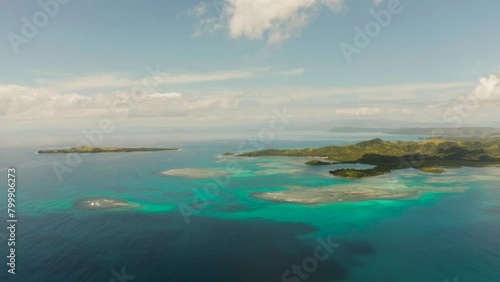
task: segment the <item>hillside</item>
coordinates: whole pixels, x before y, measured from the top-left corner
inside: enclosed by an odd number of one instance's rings
[[[337,176],[354,178],[379,175],[387,173],[393,170],[413,167],[426,172],[437,173],[443,172],[442,167],[481,166],[500,165],[500,138],[475,138],[451,140],[431,139],[418,142],[410,141],[385,141],[378,138],[354,144],[350,144],[342,146],[331,146],[319,148],[284,150],[271,149],[240,154],[239,156],[255,157],[260,156],[283,156],[298,157],[317,156],[341,163],[359,163],[372,165],[376,167],[368,170],[346,169],[335,170],[330,172]]]

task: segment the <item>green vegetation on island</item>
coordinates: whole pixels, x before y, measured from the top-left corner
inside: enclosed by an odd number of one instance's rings
[[[450,140],[436,139],[430,139],[418,142],[412,141],[385,141],[378,138],[358,143],[341,146],[331,146],[318,148],[283,150],[271,149],[240,154],[239,156],[253,157],[262,156],[282,156],[299,157],[316,156],[323,157],[327,160],[335,161],[341,164],[364,164],[375,166],[369,169],[362,169],[344,168],[331,171],[329,172],[337,177],[357,178],[381,175],[397,169],[413,168],[430,173],[444,173],[443,168],[455,168],[465,166],[471,167],[494,166],[500,166],[500,138],[484,137],[482,138],[467,138]]]
[[[443,169],[437,168],[425,167],[422,167],[418,168],[418,169],[424,172],[431,173],[440,174],[445,172],[445,170]]]
[[[317,160],[312,160],[308,161],[304,164],[309,165],[316,166],[329,165],[336,164],[333,162],[328,162]]]
[[[350,169],[346,168],[334,170],[329,173],[335,176],[347,178],[360,178],[372,176],[376,176],[386,174],[390,171],[383,168],[377,168],[379,167],[372,169]]]
[[[146,152],[169,151],[176,151],[180,149],[172,148],[127,148],[103,147],[75,147],[67,149],[43,150],[39,150],[38,153],[41,154],[55,154],[78,153],[109,153],[130,152]]]

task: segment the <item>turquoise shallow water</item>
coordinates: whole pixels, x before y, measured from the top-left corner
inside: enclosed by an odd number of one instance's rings
[[[122,268],[137,281],[422,281],[500,281],[500,168],[471,168],[453,169],[442,175],[427,174],[411,169],[394,172],[387,176],[361,180],[340,179],[329,176],[327,167],[305,167],[301,158],[221,158],[216,156],[227,151],[237,151],[238,141],[178,144],[181,152],[105,154],[83,156],[83,162],[59,182],[50,165],[53,161],[65,162],[64,155],[35,155],[35,147],[1,151],[4,164],[17,166],[18,187],[17,272],[15,276],[7,275],[5,266],[0,273],[0,281],[111,281]],[[428,193],[418,199],[316,205],[312,206],[272,202],[251,198],[253,192],[281,190],[288,186],[300,186],[304,189],[354,183],[388,187],[428,187],[448,189],[464,186],[469,189],[459,193]],[[140,204],[140,208],[128,211],[89,211],[73,209],[73,203],[85,197],[116,197]],[[227,169],[229,163],[240,168],[233,176],[214,179],[191,179],[163,176],[159,172],[172,169],[191,168]],[[273,148],[295,148],[347,143],[351,140],[332,141],[275,141]],[[325,261],[310,262],[317,247],[322,245],[317,240],[332,241],[336,247]],[[6,230],[0,228],[1,257],[6,257]],[[217,195],[205,194],[204,187],[214,187],[218,185]],[[6,220],[5,204],[0,209],[2,223]],[[302,266],[301,274],[293,274],[293,265]],[[178,207],[190,213],[188,223]],[[6,170],[2,168],[1,181],[6,184]],[[6,191],[0,198],[5,203]]]

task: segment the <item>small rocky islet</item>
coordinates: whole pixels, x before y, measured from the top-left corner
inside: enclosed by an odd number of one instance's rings
[[[362,185],[341,185],[322,187],[311,188],[305,187],[288,187],[288,190],[273,192],[257,192],[250,195],[254,198],[276,202],[300,204],[305,205],[344,203],[360,202],[378,200],[398,200],[417,199],[426,194],[433,193],[454,193],[463,192],[469,188],[462,186],[457,186],[453,188],[426,187],[408,187],[400,183],[397,187],[387,187],[382,183],[375,182],[372,186]]]
[[[141,206],[138,204],[132,203],[122,199],[105,197],[96,197],[92,198],[88,198],[82,199],[74,203],[73,207],[77,209],[88,210],[120,210],[135,209]]]
[[[217,178],[229,176],[233,175],[236,172],[222,169],[202,168],[183,168],[181,169],[175,169],[163,171],[162,170],[159,174],[163,176],[179,177],[183,178],[192,179],[204,179]]]

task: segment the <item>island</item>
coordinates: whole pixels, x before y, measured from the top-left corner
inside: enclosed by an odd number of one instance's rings
[[[110,153],[131,152],[147,152],[170,151],[177,151],[180,149],[174,148],[143,148],[145,147],[137,148],[128,148],[106,147],[72,147],[74,148],[64,149],[44,150],[40,150],[36,153],[41,154],[58,154],[81,153]]]
[[[381,181],[377,182],[363,183],[340,184],[331,186],[316,187],[314,188],[289,186],[286,190],[270,192],[257,192],[250,194],[253,198],[281,203],[287,203],[307,205],[325,204],[350,203],[355,202],[391,200],[406,200],[417,199],[426,194],[433,193],[458,193],[467,190],[467,187],[461,186],[457,186],[449,188],[428,187],[408,187],[400,183],[387,188],[387,183]]]
[[[78,201],[73,204],[74,208],[78,209],[89,210],[115,210],[132,209],[140,207],[140,204],[131,203],[125,200],[114,198],[109,198],[103,197],[101,198],[86,198]]]
[[[421,141],[385,141],[380,138],[342,146],[331,146],[319,148],[315,148],[284,150],[270,149],[239,154],[238,156],[250,157],[267,156],[307,157],[312,155],[321,157],[327,160],[334,161],[340,164],[364,164],[373,166],[372,168],[366,169],[345,168],[329,171],[333,176],[348,178],[359,178],[383,175],[393,170],[412,168],[428,173],[443,173],[445,168],[456,168],[464,166],[471,167],[500,166],[500,137],[472,137],[468,138],[442,139],[428,139]],[[308,161],[307,165],[321,165],[320,161]]]
[[[308,205],[332,203],[351,202],[360,202],[374,200],[395,200],[416,198],[420,197],[418,189],[399,189],[395,190],[385,189],[375,189],[364,187],[343,187],[341,188],[333,186],[328,187],[314,188],[305,189],[298,187],[289,187],[289,190],[278,192],[257,192],[250,195],[254,198],[275,202],[290,203]]]
[[[230,176],[236,172],[230,170],[210,168],[182,168],[180,169],[173,169],[159,172],[159,175],[173,177],[180,177],[190,179],[212,179]]]
[[[333,162],[327,162],[319,160],[311,160],[304,163],[307,165],[318,166],[329,165],[336,164]]]

